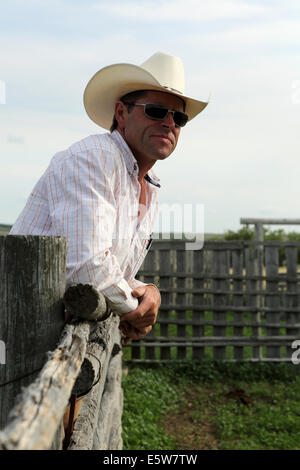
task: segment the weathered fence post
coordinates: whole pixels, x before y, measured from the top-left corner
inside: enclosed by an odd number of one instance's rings
[[[62,300],[65,289],[66,278],[65,274],[66,258],[66,240],[59,237],[19,236],[7,235],[0,237],[0,339],[5,345],[5,364],[0,363],[0,429],[6,425],[9,412],[13,407],[17,395],[21,392],[21,388],[27,386],[32,383],[48,358],[46,353],[55,349],[64,325],[64,312]]]

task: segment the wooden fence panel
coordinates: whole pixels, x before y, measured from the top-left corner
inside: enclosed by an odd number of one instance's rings
[[[159,335],[145,337],[140,344],[147,347],[160,349],[160,361],[181,360],[191,357],[195,360],[211,355],[211,348],[215,359],[227,360],[278,361],[291,361],[290,346],[293,340],[298,339],[300,311],[300,289],[296,255],[300,244],[293,242],[206,242],[202,251],[192,253],[184,251],[184,245],[181,241],[155,243],[152,248],[157,253],[159,264],[157,274],[162,296],[162,303],[157,321],[160,327]],[[279,274],[278,252],[285,247],[287,272],[283,268]],[[177,253],[174,262],[174,249]],[[290,351],[284,354],[284,348]],[[138,275],[144,275],[142,270]],[[176,357],[174,347],[178,353]]]

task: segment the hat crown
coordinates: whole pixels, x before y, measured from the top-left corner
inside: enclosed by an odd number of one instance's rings
[[[141,67],[153,75],[156,80],[164,87],[173,91],[179,92],[180,94],[184,94],[184,71],[183,64],[180,58],[161,52],[157,52],[144,62],[141,65]]]

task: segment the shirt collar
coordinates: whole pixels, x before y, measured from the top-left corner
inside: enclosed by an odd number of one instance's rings
[[[138,176],[138,165],[137,161],[129,147],[127,143],[118,131],[114,130],[110,135],[113,140],[117,146],[120,150],[124,159],[127,169],[130,175]],[[145,179],[150,183],[158,187],[161,187],[160,180],[151,168],[145,176]]]

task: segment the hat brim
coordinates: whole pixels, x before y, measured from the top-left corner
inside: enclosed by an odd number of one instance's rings
[[[120,64],[114,64],[101,69],[92,77],[85,88],[83,101],[85,109],[90,119],[103,128],[109,130],[113,121],[115,107],[115,103],[126,94],[134,91],[143,90],[163,91],[177,96],[183,99],[186,104],[185,112],[189,117],[189,121],[197,115],[207,106],[208,102],[201,101],[193,99],[180,93],[169,89],[161,85],[153,75],[141,67],[132,64],[122,63]]]

